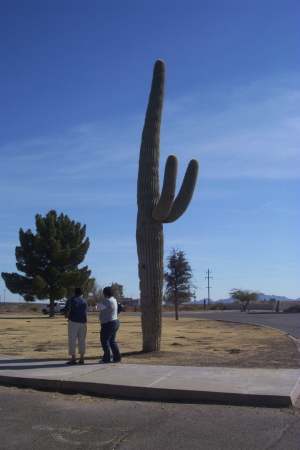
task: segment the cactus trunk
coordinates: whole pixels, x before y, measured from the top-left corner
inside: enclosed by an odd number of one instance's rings
[[[152,212],[160,197],[159,188],[159,160],[160,128],[163,104],[165,71],[161,61],[156,63],[143,132],[140,152],[138,182],[138,194],[137,199],[138,205],[137,228],[136,234],[138,255],[142,319],[143,341],[143,351],[155,351],[160,349],[163,284],[163,248],[164,240],[162,223],[152,219]]]
[[[169,223],[178,219],[186,210],[194,192],[198,170],[198,161],[192,160],[189,164],[181,188],[177,197],[174,202],[177,171],[177,158],[173,154],[168,157],[165,169],[163,188],[160,196],[159,176],[160,130],[164,95],[165,73],[165,65],[161,59],[155,62],[151,89],[142,136],[140,151],[137,193],[138,210],[136,235],[139,270],[143,341],[143,350],[148,352],[160,350],[162,323],[162,308],[164,273],[164,259],[163,255],[164,249],[163,223]]]

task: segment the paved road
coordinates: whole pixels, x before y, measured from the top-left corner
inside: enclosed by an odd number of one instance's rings
[[[42,449],[53,450],[72,448],[113,450],[117,448],[121,450],[163,450],[167,449],[178,450],[186,449],[193,450],[205,449],[214,450],[284,450],[288,449],[300,450],[300,405],[298,400],[295,406],[286,409],[191,403],[172,403],[111,399],[80,395],[66,395],[54,392],[39,392],[28,389],[21,390],[2,386],[0,390],[0,448],[7,450],[38,450]],[[299,315],[289,315],[253,314],[243,314],[239,312],[209,312],[205,313],[192,313],[191,317],[212,318],[216,320],[235,320],[278,328],[287,327],[284,331],[290,334],[293,327],[299,332]],[[263,322],[258,323],[259,315]]]
[[[281,313],[277,314],[273,312],[259,312],[247,313],[239,311],[208,311],[206,312],[180,312],[179,319],[180,321],[180,316],[195,318],[208,319],[224,321],[230,321],[266,326],[286,333],[300,340],[300,314],[295,313],[293,314]],[[163,313],[164,316],[174,317],[174,312],[172,313]]]
[[[182,450],[186,449],[191,450],[268,450],[300,450],[300,424],[299,409],[289,408],[281,410],[276,408],[258,408],[237,406],[170,403],[120,400],[73,395],[0,387],[1,406],[0,411],[0,431],[1,437],[0,448],[7,450],[54,450],[78,448],[86,449],[125,450]]]

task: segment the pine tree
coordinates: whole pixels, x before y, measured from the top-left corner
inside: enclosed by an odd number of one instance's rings
[[[175,317],[178,321],[178,306],[189,301],[192,295],[191,290],[196,287],[192,283],[193,275],[191,267],[183,251],[173,248],[166,260],[168,271],[165,272],[164,277],[166,289],[165,290],[165,302],[174,304],[175,308]]]
[[[54,301],[64,298],[67,294],[69,289],[78,286],[83,286],[89,277],[91,273],[87,266],[79,269],[78,265],[82,263],[89,248],[89,239],[85,238],[86,226],[81,226],[79,222],[72,221],[64,214],[57,215],[56,211],[52,210],[44,217],[38,214],[35,216],[36,226],[36,235],[29,228],[25,233],[21,227],[19,234],[20,244],[15,251],[17,269],[25,274],[25,276],[15,273],[6,273],[2,272],[2,276],[8,289],[13,293],[21,295],[25,301],[30,301],[50,299],[50,317],[54,316]]]

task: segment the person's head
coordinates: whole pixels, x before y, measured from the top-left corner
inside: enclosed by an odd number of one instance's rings
[[[75,290],[75,296],[79,297],[83,295],[83,291],[82,288],[78,287],[76,287]]]
[[[108,297],[112,297],[116,294],[115,293],[112,287],[105,287],[103,290],[103,292],[104,296]]]

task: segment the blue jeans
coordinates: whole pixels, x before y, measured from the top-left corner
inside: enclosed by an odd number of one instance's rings
[[[103,362],[107,363],[111,363],[110,348],[112,352],[114,362],[121,362],[121,356],[118,345],[116,341],[116,333],[120,326],[119,320],[118,319],[106,323],[101,325],[100,336],[100,340],[104,353],[102,359]]]

